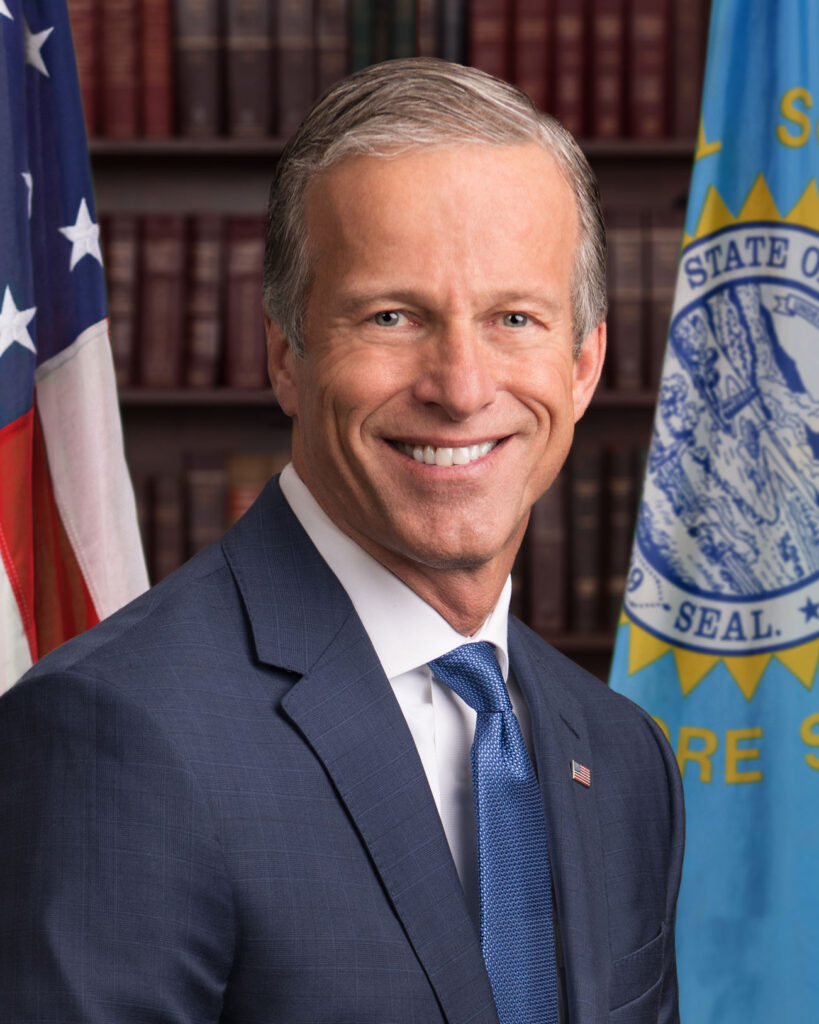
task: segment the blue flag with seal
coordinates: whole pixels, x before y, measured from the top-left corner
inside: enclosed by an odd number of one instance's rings
[[[816,1020],[819,1012],[819,971],[814,967],[819,931],[819,442],[819,4],[812,0],[714,0],[700,126],[673,312],[625,600],[610,683],[655,715],[676,750],[686,792],[687,842],[676,932],[682,1020],[702,1024]]]

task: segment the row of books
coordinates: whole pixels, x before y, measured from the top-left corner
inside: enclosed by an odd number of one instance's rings
[[[535,503],[518,563],[516,592],[517,609],[534,630],[547,637],[571,633],[585,635],[612,632],[616,626],[624,595],[646,458],[646,448],[625,444],[612,445],[577,441],[567,463],[550,489]]]
[[[587,634],[612,631],[617,621],[625,587],[645,453],[631,446],[601,447],[579,444],[551,489],[535,504],[527,533],[513,576],[513,610],[544,636],[559,636],[568,632]],[[151,581],[156,583],[190,557],[215,540],[249,507],[269,478],[290,460],[287,449],[265,452],[197,453],[186,458],[181,475],[134,473],[134,481],[141,528]]]
[[[103,249],[107,274],[112,344],[119,388],[259,389],[268,387],[261,299],[261,284],[264,246],[264,220],[258,216],[206,215],[112,214],[102,218]],[[603,386],[623,394],[651,390],[657,386],[672,304],[682,230],[681,214],[646,210],[622,210],[608,214],[609,266],[609,349]]]
[[[291,135],[315,98],[343,74],[383,59],[421,54],[475,65],[521,86],[541,109],[552,111],[577,137],[660,139],[666,137],[695,138],[710,0],[336,0],[69,0],[88,134],[114,138],[181,136],[259,138]]]
[[[218,387],[258,389],[267,387],[266,350],[261,298],[265,218],[253,215],[202,215],[189,216],[173,214],[110,214],[101,219],[102,244],[107,278],[111,338],[118,387],[215,389]]]

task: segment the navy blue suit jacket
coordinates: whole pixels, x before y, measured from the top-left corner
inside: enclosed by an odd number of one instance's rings
[[[498,1024],[489,983],[442,826],[410,733],[361,623],[343,590],[304,533],[273,480],[251,511],[223,539],[124,610],[42,660],[0,703],[0,1016],[5,1023],[272,1022],[315,1024]],[[530,710],[536,761],[547,816],[571,1023],[676,1021],[673,917],[682,857],[683,812],[678,774],[669,748],[649,716],[573,665],[515,620],[510,623],[510,661]],[[591,789],[570,779],[572,758],[591,768]]]

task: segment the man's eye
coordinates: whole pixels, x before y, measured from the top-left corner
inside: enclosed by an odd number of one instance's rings
[[[397,326],[405,319],[402,313],[394,310],[387,310],[376,313],[372,318],[373,322],[379,326],[390,327]]]
[[[503,325],[509,327],[523,327],[528,325],[530,321],[528,316],[524,314],[516,312],[503,314],[502,321]]]

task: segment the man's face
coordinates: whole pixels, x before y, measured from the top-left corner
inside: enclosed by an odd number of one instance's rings
[[[418,572],[494,565],[508,572],[525,528],[531,504],[551,485],[568,452],[575,422],[582,414],[597,382],[604,345],[604,329],[592,333],[579,360],[572,357],[571,279],[577,240],[575,201],[550,156],[537,146],[464,145],[388,158],[357,156],[346,159],[313,181],[306,194],[306,221],[314,274],[305,316],[305,356],[293,357],[275,325],[269,327],[270,370],[280,405],[294,420],[293,461],[299,474],[327,514],[343,530],[410,585]]]

